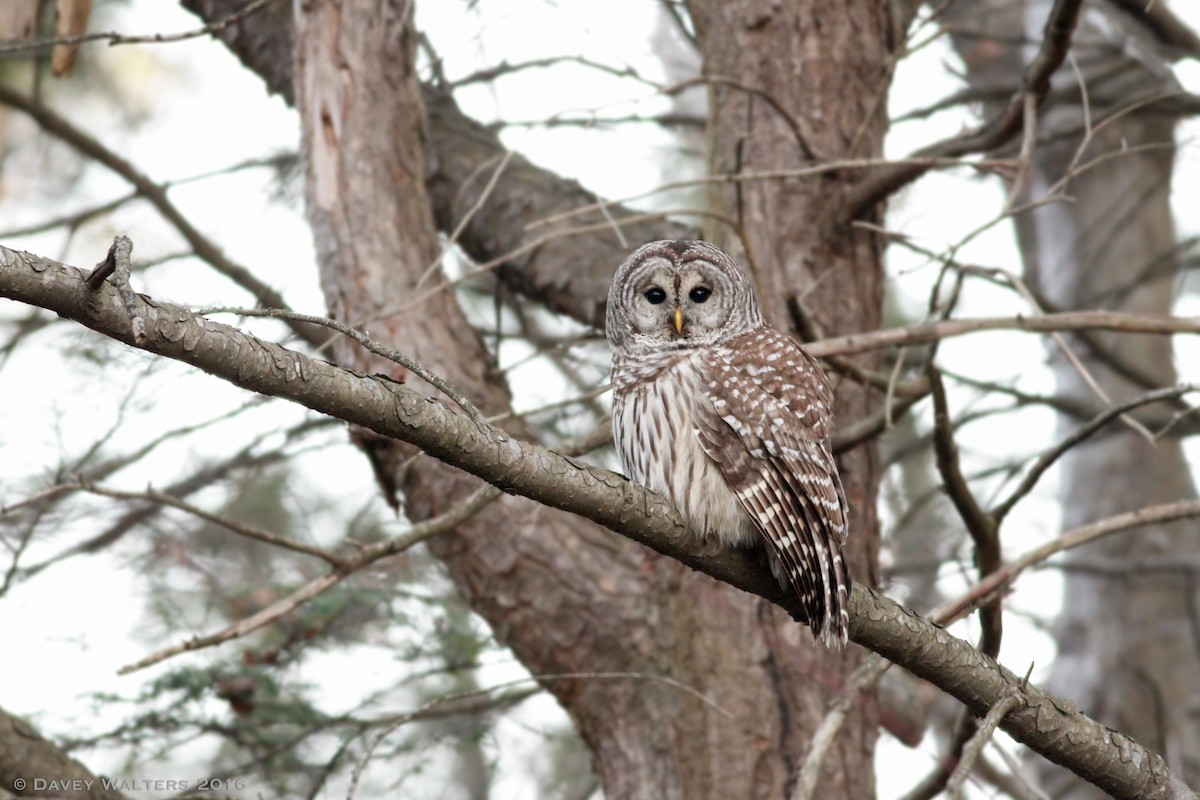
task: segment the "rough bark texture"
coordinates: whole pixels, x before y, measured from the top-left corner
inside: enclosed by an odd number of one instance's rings
[[[104,787],[94,774],[39,734],[37,730],[23,719],[0,710],[0,797],[50,797],[68,800],[125,800],[121,793]],[[57,782],[53,788],[48,784],[51,779]],[[38,779],[44,782],[41,786],[34,782]]]
[[[812,715],[826,683],[842,680],[797,634],[771,605],[744,602],[733,592],[589,525],[525,501],[510,498],[489,510],[486,521],[446,536],[438,547],[469,598],[532,669],[635,670],[685,680],[736,714],[732,722],[677,690],[641,681],[586,680],[551,684],[594,748],[610,797],[776,797],[798,746],[796,712]],[[428,161],[422,105],[411,67],[413,38],[400,16],[407,3],[365,5],[301,2],[298,14],[308,22],[298,43],[312,218],[332,310],[425,360],[491,411],[505,408],[507,396],[449,294],[414,306],[411,297],[437,254],[434,220],[422,171]],[[869,85],[884,41],[881,9],[863,4],[828,10],[816,3],[796,15],[773,4],[759,12],[737,2],[742,17],[727,20],[724,8],[703,8],[710,75],[724,58],[742,86],[766,87],[787,112],[791,142],[822,157],[876,153],[887,70],[878,71],[879,101],[858,94],[860,125],[832,115],[833,96]],[[304,392],[310,405],[332,411],[336,386],[368,391],[363,403],[345,402],[346,416],[381,433],[396,433],[391,424],[414,408],[442,416],[447,409],[386,382],[339,371],[164,306],[153,312],[150,350],[208,367],[241,385],[290,397]],[[796,211],[820,221],[819,209],[837,203],[842,175],[814,190],[795,186],[746,206],[756,188],[714,200],[731,219],[776,221],[787,233],[756,262],[773,258],[786,276],[781,289],[812,287],[813,298],[840,279],[849,280],[806,320],[833,330],[832,317],[878,294],[878,264],[872,241],[821,228],[818,244],[800,240]],[[855,591],[853,636],[942,685],[978,712],[1019,687],[1017,679],[960,642],[860,587]],[[1155,758],[1034,689],[1006,727],[1123,797],[1190,796]],[[123,339],[121,308],[110,291],[93,299],[108,306],[93,313],[81,299],[78,275],[64,277],[57,266],[0,250],[0,266],[34,278],[3,295],[40,304]],[[418,517],[443,509],[475,482],[456,471],[421,458],[405,470],[388,444],[374,451]],[[555,467],[621,493],[634,511],[610,510],[608,524],[627,530],[632,519],[674,530],[679,524],[657,500],[609,474],[544,457]],[[778,139],[759,108],[746,108],[741,133],[713,136],[713,157],[732,152],[742,169],[770,165],[768,144]],[[870,792],[869,761],[870,733],[851,726],[860,738],[851,740],[821,797]],[[406,430],[435,454],[470,453],[481,427],[453,414],[438,444],[419,418]],[[489,474],[504,486],[515,479],[544,489],[544,483],[503,460],[518,445],[490,430],[483,441],[498,454]],[[549,259],[535,272],[551,299],[604,286],[593,273],[585,284],[562,280]],[[764,571],[739,556],[723,556],[712,573],[730,580],[729,565],[742,571],[741,586],[763,585]],[[758,60],[714,43],[716,35],[745,36],[751,52],[783,43],[779,58]],[[822,79],[807,69],[864,47],[866,58]],[[818,98],[793,98],[797,75],[771,76],[772,69],[802,64]],[[854,479],[867,509],[873,504],[874,483],[869,463]],[[844,46],[808,62],[804,54],[820,43],[815,33],[830,35]],[[338,357],[368,370],[381,365],[344,347]],[[561,307],[586,319],[600,304],[591,296],[585,305]],[[870,524],[860,552],[868,565],[874,540]],[[574,187],[546,184],[547,191],[573,197]],[[844,14],[861,29],[847,39]],[[495,246],[481,228],[481,254]],[[863,322],[844,327],[872,327],[868,302]],[[1086,745],[1089,762],[1082,763],[1075,752]],[[261,47],[277,45],[278,38],[262,36]]]
[[[1037,147],[1026,199],[1037,200],[1076,163],[1109,157],[1071,179],[1066,191],[1074,200],[1044,207],[1016,221],[1029,281],[1052,306],[1063,310],[1096,308],[1169,315],[1174,304],[1178,259],[1170,202],[1175,120],[1151,104],[1101,126],[1099,121],[1141,99],[1174,90],[1169,71],[1153,50],[1139,14],[1117,14],[1101,3],[1076,34],[1073,52],[1085,81],[1095,134],[1083,153],[1085,119],[1076,76],[1066,69],[1055,79],[1057,103],[1044,112],[1040,132],[1053,138]],[[1188,569],[1156,570],[1139,567],[1146,559],[1179,557],[1194,560],[1200,549],[1193,525],[1174,523],[1074,550],[1067,554],[1063,611],[1054,626],[1058,655],[1050,685],[1099,719],[1157,751],[1189,784],[1200,784],[1200,716],[1190,698],[1200,697],[1200,642],[1190,621],[1200,600],[1194,573]],[[1149,504],[1197,496],[1179,441],[1165,439],[1153,445],[1128,428],[1115,422],[1109,431],[1072,450],[1061,462],[1061,497],[1065,529]],[[1068,340],[1108,395],[1116,402],[1176,381],[1171,340],[1097,333]],[[960,42],[974,86],[1002,86],[1020,74],[1020,52],[986,39]],[[1049,10],[1049,2],[997,3],[981,29],[1003,36],[1032,35]],[[1094,392],[1053,344],[1051,358],[1060,396],[1085,406],[1099,404]],[[1047,764],[1042,776],[1054,796],[1079,800],[1103,796],[1098,790]],[[1075,429],[1079,420],[1060,415],[1061,433]]]
[[[808,634],[776,609],[587,525],[520,500],[505,500],[481,521],[438,539],[434,547],[474,607],[533,672],[623,671],[668,676],[696,689],[733,714],[732,720],[675,688],[654,682],[586,680],[549,684],[591,746],[609,798],[662,797],[780,797],[827,699],[839,691],[854,654],[844,660],[815,649]],[[377,336],[407,351],[464,390],[488,411],[506,407],[506,391],[489,373],[487,353],[472,334],[449,291],[414,306],[422,275],[435,266],[424,286],[438,286],[436,235],[422,179],[426,162],[423,107],[411,60],[413,34],[398,17],[399,2],[373,14],[350,3],[313,2],[301,6],[297,34],[297,80],[309,181],[309,204],[329,307],[340,319],[366,324]],[[408,515],[420,519],[445,509],[475,483],[458,472],[373,445],[376,469],[403,491]],[[829,765],[825,796],[870,797],[872,726],[858,721]],[[608,275],[576,286],[564,273],[571,261],[544,262],[538,275],[591,305],[573,309],[581,317],[595,318]],[[874,476],[849,481],[860,520],[855,534],[871,537]],[[377,368],[347,349],[338,358],[361,369]],[[871,327],[871,313],[846,323],[852,328]],[[856,561],[861,578],[868,548],[858,545]],[[794,165],[795,146],[779,157]],[[870,292],[845,303],[878,299]],[[442,174],[450,175],[450,161],[442,159]]]
[[[842,675],[835,665],[824,664],[807,635],[777,610],[586,524],[523,500],[506,499],[475,523],[438,539],[433,545],[470,602],[533,673],[628,672],[670,677],[699,691],[734,715],[731,720],[677,688],[650,681],[585,680],[549,683],[589,744],[609,798],[779,797],[804,743],[794,719],[819,717],[825,697],[841,688]],[[309,204],[326,293],[334,316],[367,325],[376,335],[405,350],[459,386],[488,411],[507,406],[505,388],[487,372],[489,358],[447,291],[414,306],[423,274],[434,267],[426,286],[438,286],[436,233],[424,187],[424,112],[412,65],[413,33],[398,16],[400,3],[386,5],[382,14],[348,3],[316,2],[302,6],[297,33],[298,95],[303,118]],[[476,483],[456,471],[381,445],[372,447],[377,469],[403,491],[408,515],[420,519],[442,511]],[[863,761],[829,761],[846,783],[862,783]],[[338,358],[362,369],[376,366],[344,349]],[[592,297],[604,287],[593,280]]]
[[[709,172],[719,174],[786,169],[816,160],[880,156],[887,124],[886,99],[890,78],[887,4],[869,1],[840,3],[695,0],[689,4],[703,58],[703,73],[709,80]],[[859,176],[846,174],[796,180],[712,184],[708,208],[726,219],[709,221],[704,234],[753,267],[768,318],[777,325],[825,335],[875,329],[880,323],[882,288],[881,251],[873,236],[829,224],[830,213]],[[878,536],[875,508],[879,480],[874,446],[858,448],[840,461],[851,509],[850,562],[855,580],[874,583]],[[874,722],[857,715],[843,734],[820,796],[872,797]],[[807,742],[838,682],[804,676],[840,675],[857,664],[860,652],[853,650],[844,656],[816,650],[787,677],[808,683],[812,690],[788,711],[792,741]],[[867,392],[848,382],[838,386],[836,416],[843,421],[867,416]]]

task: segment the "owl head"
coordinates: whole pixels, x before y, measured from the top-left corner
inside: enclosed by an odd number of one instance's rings
[[[685,349],[712,344],[762,326],[764,322],[755,289],[749,278],[729,256],[711,244],[701,241],[655,241],[639,247],[619,267],[609,293],[606,316],[606,334],[613,347],[619,350],[649,348]]]

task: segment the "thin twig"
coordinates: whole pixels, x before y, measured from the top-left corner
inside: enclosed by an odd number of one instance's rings
[[[839,695],[830,706],[812,736],[806,753],[796,774],[796,784],[791,800],[811,800],[819,777],[824,759],[849,713],[863,692],[875,684],[891,666],[891,662],[872,653],[852,675]]]
[[[888,379],[884,402],[884,418],[885,430],[891,430],[893,426],[892,409],[900,373],[908,352],[908,347],[901,347],[896,356],[892,371]]]
[[[946,791],[950,797],[960,800],[963,796],[963,786],[975,762],[1005,716],[1022,702],[1016,693],[1005,697],[995,704],[989,711],[975,733],[963,748],[962,755],[947,784]]]
[[[995,748],[1002,759],[1005,763],[1016,785],[1009,790],[1016,800],[1051,800],[1051,798],[1037,786],[1031,783],[1024,773],[1023,765],[1002,747]]]
[[[991,151],[1005,144],[1023,128],[1028,97],[1034,97],[1033,108],[1039,107],[1047,97],[1051,84],[1051,77],[1066,58],[1083,0],[1056,0],[1046,21],[1041,46],[1027,67],[1021,89],[1013,95],[1006,109],[997,116],[975,129],[917,150],[913,158],[957,158],[972,153]],[[903,164],[865,179],[852,190],[839,216],[840,223],[848,223],[866,210],[923,175],[931,168],[927,165]]]
[[[954,259],[952,252],[962,246],[965,242],[960,242],[951,249],[951,253],[936,253],[915,243],[906,237],[895,237],[892,233],[887,233],[904,247],[941,262],[947,268],[953,268],[963,275],[973,275],[1014,291],[1039,314],[1045,314],[1048,304],[1043,298],[1039,297],[1025,281],[1017,275],[1003,268],[961,264]],[[1111,405],[1112,401],[1061,333],[1052,332],[1051,337],[1080,376],[1097,397],[1106,404]],[[1095,355],[1120,374],[1134,382],[1152,388],[1157,386],[1157,382],[1148,380],[1099,346],[1093,339],[1082,333],[1079,337]],[[1124,413],[1119,419],[1152,444],[1157,439],[1141,422]],[[878,227],[863,223],[863,227]]]
[[[888,428],[888,416],[893,422],[924,397],[920,395],[906,395],[895,401],[889,406],[882,407],[877,411],[850,424],[839,426],[833,437],[833,451],[836,456],[846,452],[873,437],[884,433]]]
[[[47,500],[68,492],[78,491],[79,486],[61,483],[50,486],[27,497],[8,505],[0,504],[0,517],[11,514],[23,508],[39,504]]]
[[[172,495],[150,489],[140,492],[133,492],[113,489],[85,481],[79,481],[78,488],[89,493],[116,499],[151,502],[172,507],[224,528],[240,536],[299,553],[317,557],[336,567],[340,567],[344,560],[327,550],[290,539],[260,528],[209,512]]]
[[[377,312],[376,317],[406,313],[427,303],[429,299],[437,294],[513,261],[526,253],[537,250],[550,241],[600,231],[609,231],[615,226],[635,225],[652,220],[663,220],[677,214],[687,214],[716,220],[736,228],[735,221],[720,214],[701,209],[674,210],[641,213],[619,218],[608,217],[600,222],[552,231],[525,242],[514,248],[485,262],[477,264],[457,278],[432,287],[408,302]]]
[[[116,32],[98,32],[81,35],[50,38],[28,39],[8,39],[0,40],[0,53],[28,50],[39,50],[54,46],[65,45],[74,45],[97,41],[107,41],[110,46],[130,44],[148,44],[169,43],[218,33],[231,26],[239,23],[276,0],[253,0],[243,8],[214,22],[192,30],[170,34],[127,35]]]
[[[224,313],[248,317],[264,317],[309,323],[330,328],[352,339],[372,353],[404,367],[443,393],[468,414],[473,420],[480,421],[484,419],[482,412],[459,390],[429,370],[414,359],[375,340],[364,332],[333,319],[300,313],[284,309],[270,308],[254,309],[222,306],[195,310],[196,314],[204,315]]]
[[[429,276],[435,272],[445,255],[456,243],[466,227],[483,206],[494,190],[500,178],[513,156],[515,151],[507,149],[501,158],[480,195],[456,226],[442,247],[439,253],[425,269],[416,283],[415,288],[420,289]],[[466,188],[469,182],[464,184],[460,191]]]
[[[176,230],[192,249],[196,256],[251,294],[258,303],[271,308],[288,308],[282,294],[259,279],[249,268],[234,261],[212,240],[199,231],[169,198],[166,189],[141,172],[130,162],[115,153],[94,137],[34,98],[26,96],[0,81],[0,103],[19,110],[33,118],[42,130],[63,141],[82,154],[91,158],[118,175],[134,187],[138,195],[151,204]],[[320,346],[320,340],[311,329],[294,325],[293,330],[300,339],[313,346]]]
[[[924,344],[976,332],[1010,330],[1034,332],[1051,332],[1093,330],[1104,330],[1144,334],[1200,333],[1200,317],[1183,317],[1103,311],[1078,311],[1029,316],[963,318],[923,322],[903,327],[829,338],[805,346],[813,356],[823,358],[829,355],[850,355],[886,348]]]
[[[922,158],[897,160],[889,159],[863,158],[825,161],[806,167],[784,169],[722,173],[664,183],[648,190],[607,201],[607,205],[624,205],[662,193],[704,186],[812,177],[855,170],[875,170],[908,165],[927,167],[967,167],[978,170],[1006,169],[1012,166],[1011,160]],[[599,210],[601,203],[595,202],[580,206],[530,222],[524,228],[529,230],[552,225]]]
[[[1000,216],[1004,217],[1010,215],[1020,199],[1029,173],[1033,168],[1033,154],[1037,141],[1037,99],[1031,95],[1027,95],[1025,99],[1025,106],[1022,143],[1017,160],[1017,170],[1011,183],[1006,201]]]
[[[1050,335],[1071,365],[1098,398],[1111,405],[1112,400],[1091,372],[1070,346],[1065,337],[1059,332],[1055,332]],[[1016,292],[1039,314],[1046,313],[1043,305],[1027,283],[1017,275],[1007,270],[993,269],[993,274],[1001,275]],[[1127,414],[1120,414],[1120,418],[1126,425],[1152,443],[1154,437],[1141,423]]]
[[[428,715],[430,711],[445,704],[491,694],[498,691],[524,685],[534,680],[542,684],[555,681],[572,680],[638,680],[663,684],[682,691],[729,719],[733,718],[732,713],[692,686],[667,676],[636,672],[586,672],[582,673],[543,673],[498,684],[492,686],[444,695],[432,699],[413,711],[396,717],[369,744],[353,770],[346,795],[347,800],[353,800],[362,775],[375,750],[388,736],[407,723]]]
[[[316,579],[253,615],[211,634],[200,636],[160,650],[138,661],[120,668],[118,674],[125,675],[145,668],[180,654],[210,647],[244,636],[273,622],[336,585],[354,573],[383,558],[397,554],[430,537],[461,524],[499,496],[502,492],[489,484],[485,484],[449,511],[439,516],[413,526],[403,535],[362,548],[356,555],[343,559],[333,571]]]
[[[1171,522],[1176,520],[1200,517],[1200,500],[1188,500],[1145,507],[1134,511],[1117,515],[1073,529],[1054,540],[1031,550],[992,573],[957,598],[941,604],[928,615],[929,619],[941,625],[947,625],[969,613],[975,607],[1002,591],[1024,571],[1058,553],[1113,534],[1149,525]]]
[[[1021,482],[1006,499],[992,509],[991,514],[998,523],[1009,513],[1016,504],[1032,490],[1042,475],[1061,457],[1069,450],[1090,437],[1114,419],[1135,408],[1153,403],[1177,398],[1200,388],[1192,384],[1180,384],[1176,386],[1149,392],[1120,404],[1113,405],[1099,414],[1086,424],[1078,428],[1052,448],[1039,457]]]

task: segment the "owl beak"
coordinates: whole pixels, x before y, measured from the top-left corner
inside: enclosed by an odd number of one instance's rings
[[[674,324],[678,334],[682,334],[683,318],[682,308],[676,307],[674,314]]]

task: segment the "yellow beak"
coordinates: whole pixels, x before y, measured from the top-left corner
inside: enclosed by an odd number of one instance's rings
[[[683,317],[682,310],[677,306],[674,312],[674,322],[677,333],[682,334]]]

